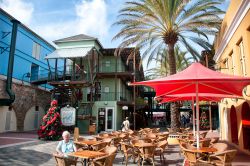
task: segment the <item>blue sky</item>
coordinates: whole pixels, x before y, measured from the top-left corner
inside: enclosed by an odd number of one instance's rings
[[[83,33],[90,36],[97,37],[105,48],[112,48],[118,46],[119,41],[111,42],[112,37],[119,31],[119,27],[110,26],[116,21],[118,10],[122,7],[124,0],[0,0],[0,6],[10,14],[26,25],[42,37],[50,42],[50,43],[55,40],[66,37]]]
[[[111,25],[117,20],[118,11],[122,8],[122,6],[126,0],[0,0],[0,7],[16,18],[31,29],[52,44],[52,41],[63,38],[79,34],[85,34],[94,37],[98,38],[104,47],[105,48],[114,48],[119,45],[120,41],[118,40],[112,42],[111,40],[115,34],[119,31],[119,27],[115,27]],[[229,4],[229,0],[225,0],[224,4],[220,7],[225,10]]]

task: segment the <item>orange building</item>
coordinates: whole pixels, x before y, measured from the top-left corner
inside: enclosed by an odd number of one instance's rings
[[[223,73],[250,77],[250,9],[250,0],[232,0],[227,11],[224,19],[222,23],[221,29],[215,40],[215,54],[214,59],[216,63],[218,69]],[[241,149],[250,152],[250,89],[250,85],[243,90],[243,98],[239,99],[224,99],[219,105],[220,126],[220,130],[221,138],[230,142]]]

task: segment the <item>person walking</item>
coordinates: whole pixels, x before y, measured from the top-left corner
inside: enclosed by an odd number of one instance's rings
[[[129,122],[128,117],[126,117],[122,124],[122,131],[124,132],[128,131],[130,127],[130,123]]]

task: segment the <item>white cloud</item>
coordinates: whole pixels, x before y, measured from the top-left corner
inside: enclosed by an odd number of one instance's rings
[[[80,4],[76,5],[76,12],[78,19],[77,21],[78,25],[77,30],[78,28],[78,32],[87,32],[91,34],[95,34],[101,37],[105,36],[106,35],[108,31],[107,18],[107,7],[104,0],[94,0],[92,1],[82,1]]]
[[[30,1],[20,0],[0,0],[0,7],[7,11],[11,15],[13,16],[26,25],[35,32],[50,42],[58,39],[63,38],[74,35],[80,34],[84,34],[95,37],[103,41],[108,37],[109,30],[112,23],[111,20],[108,20],[108,10],[109,4],[104,0],[81,0],[74,4],[74,10],[70,11],[73,8],[69,7],[68,12],[62,11],[58,11],[54,12],[54,16],[58,14],[58,20],[53,20],[48,17],[48,13],[54,11],[40,11],[39,16],[35,15],[35,10],[34,9],[40,6],[33,6],[37,3],[31,3]],[[76,17],[68,19],[62,16],[65,15],[69,13],[69,12]],[[39,21],[39,17],[44,17],[42,16],[47,17],[46,23],[42,23]]]
[[[71,11],[76,13],[75,14],[75,19],[69,20],[64,20],[60,22],[54,22],[48,23],[45,25],[40,25],[36,24],[34,27],[35,32],[36,32],[42,36],[46,39],[50,41],[66,37],[73,35],[82,34],[84,34],[99,38],[104,38],[108,34],[108,30],[110,26],[108,23],[107,16],[107,5],[106,5],[104,0],[98,0],[88,1],[82,0],[82,1],[76,4],[75,5],[75,11]]]
[[[27,25],[29,25],[31,21],[32,17],[32,14],[34,9],[33,4],[28,2],[24,2],[23,0],[3,0],[1,1],[0,2],[0,7],[10,14],[23,23]]]

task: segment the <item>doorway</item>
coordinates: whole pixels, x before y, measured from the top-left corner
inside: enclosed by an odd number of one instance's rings
[[[107,131],[114,131],[114,107],[106,107],[104,108],[99,108],[98,111],[98,132]]]
[[[238,129],[237,124],[238,126],[237,121],[237,117],[236,110],[234,106],[231,106],[230,114],[231,130],[231,138],[232,142],[238,145]]]
[[[247,102],[244,102],[242,106],[242,123],[243,135],[243,139],[244,149],[250,150],[250,110],[249,106]]]

